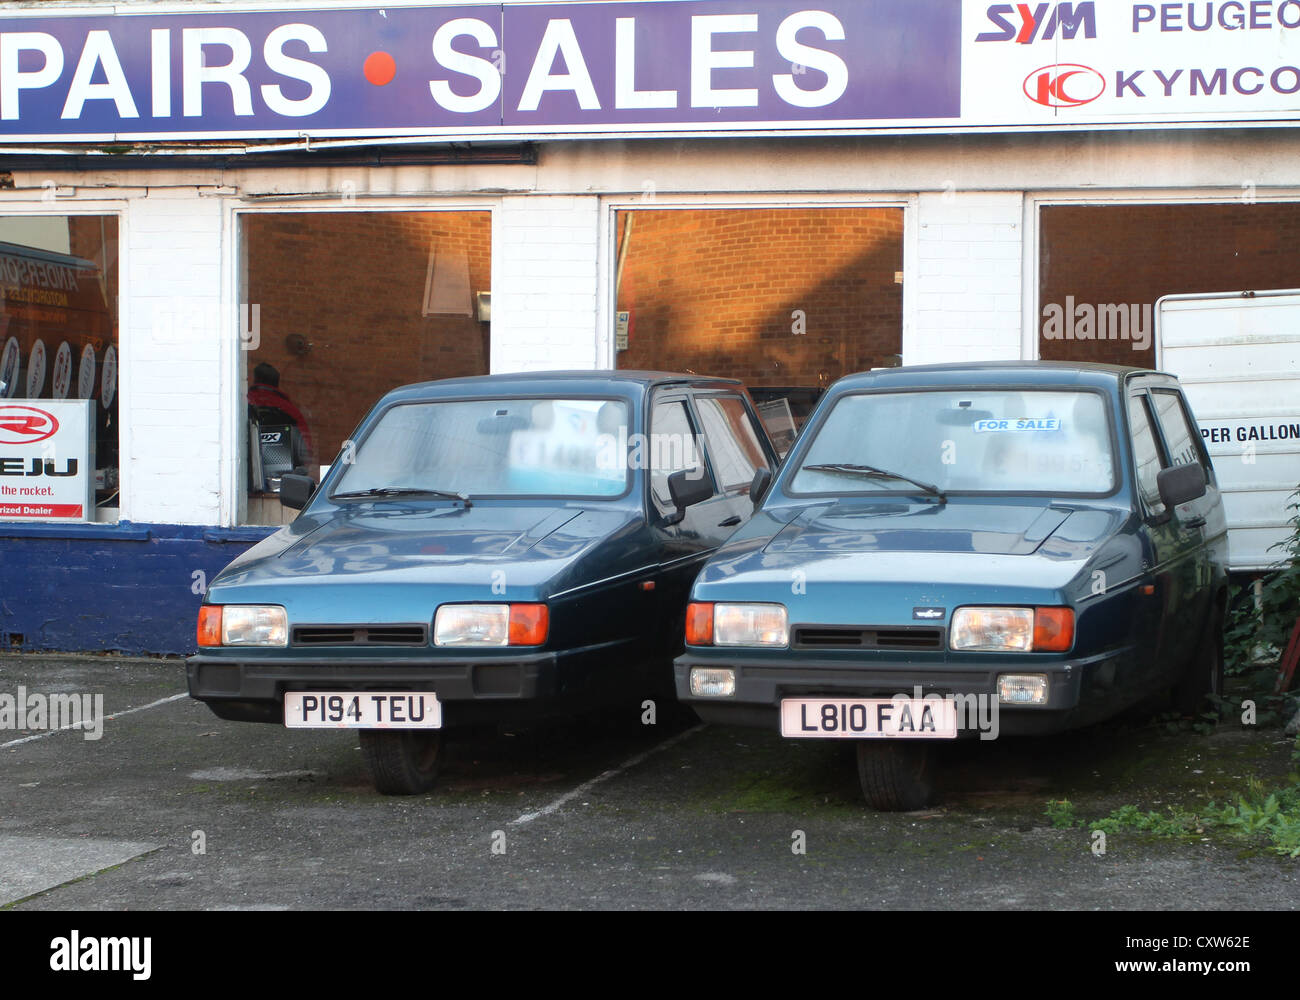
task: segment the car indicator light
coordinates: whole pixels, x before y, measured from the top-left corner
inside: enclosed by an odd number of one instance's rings
[[[1064,652],[1070,650],[1074,642],[1075,618],[1073,609],[1062,607],[1040,607],[1035,609],[1035,617],[1033,647],[1034,651],[1055,652]]]
[[[222,605],[205,605],[200,607],[197,625],[197,645],[202,648],[207,647],[217,647],[221,646],[222,624]]]
[[[549,610],[546,604],[510,604],[509,611],[508,642],[512,646],[539,646],[544,644],[548,636],[549,626]]]
[[[708,646],[713,644],[713,625],[714,605],[710,603],[692,603],[688,605],[686,620],[686,633],[685,640],[688,645]]]

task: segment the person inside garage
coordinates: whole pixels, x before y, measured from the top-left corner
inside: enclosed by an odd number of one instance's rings
[[[293,469],[307,466],[310,456],[314,455],[313,442],[306,417],[296,404],[279,388],[280,374],[273,365],[263,362],[254,367],[252,383],[247,392],[250,420],[260,428],[289,427],[296,429],[298,440],[293,447],[292,462]]]

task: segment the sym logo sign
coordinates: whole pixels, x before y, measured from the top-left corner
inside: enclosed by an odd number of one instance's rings
[[[1089,104],[1103,95],[1106,88],[1106,80],[1099,72],[1090,67],[1078,64],[1054,64],[1034,71],[1027,76],[1023,85],[1024,94],[1031,100],[1048,108],[1071,108]]]
[[[43,441],[54,436],[59,427],[59,422],[51,413],[33,407],[9,404],[0,406],[0,444],[15,445],[29,445]]]
[[[1030,44],[1038,40],[1050,40],[1059,37],[1069,40],[1077,37],[1081,30],[1086,39],[1097,38],[1095,2],[1072,3],[1014,4],[996,4],[987,9],[987,18],[997,28],[977,35],[976,42],[1001,42],[1013,40],[1019,44]]]

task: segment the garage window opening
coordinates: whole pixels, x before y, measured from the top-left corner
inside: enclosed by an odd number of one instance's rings
[[[616,327],[614,333],[616,367],[737,378],[745,383],[779,452],[783,455],[827,386],[846,374],[902,364],[904,211],[901,207],[811,207],[789,208],[638,208],[616,213]]]
[[[299,472],[319,482],[325,470],[354,447],[353,433],[372,405],[387,392],[403,384],[487,374],[490,366],[491,211],[250,212],[241,216],[242,392],[248,408],[239,436],[246,489],[244,524],[288,523],[297,513],[279,503],[280,480],[285,473]]]
[[[118,408],[118,220],[115,215],[0,216],[0,520],[11,522],[84,522],[117,520],[119,507]]]

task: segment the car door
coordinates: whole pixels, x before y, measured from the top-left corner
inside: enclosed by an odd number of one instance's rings
[[[1181,606],[1176,611],[1184,643],[1178,652],[1178,659],[1167,665],[1176,670],[1194,653],[1204,632],[1204,624],[1210,611],[1214,582],[1211,536],[1226,533],[1217,486],[1200,434],[1195,431],[1184,397],[1177,388],[1152,385],[1150,396],[1170,465],[1200,464],[1205,474],[1207,486],[1206,495],[1176,508],[1171,522],[1178,537],[1178,550],[1183,561],[1184,587]]]
[[[734,514],[734,502],[719,491],[703,448],[697,415],[692,407],[689,390],[683,389],[660,392],[652,399],[648,435],[645,444],[648,471],[646,504],[648,520],[659,549],[659,573],[656,587],[662,621],[675,623],[683,616],[691,584],[706,559],[735,528],[730,522]],[[714,489],[711,498],[686,509],[680,522],[672,523],[676,510],[669,491],[668,477],[679,471],[706,477]],[[667,637],[672,649],[681,643],[681,631],[674,623],[672,635]]]
[[[1129,388],[1128,413],[1136,467],[1136,477],[1145,543],[1144,561],[1147,565],[1143,585],[1155,588],[1151,595],[1142,594],[1135,622],[1139,660],[1136,675],[1144,687],[1155,688],[1184,662],[1200,633],[1195,623],[1195,608],[1200,586],[1198,582],[1198,551],[1201,547],[1201,535],[1191,515],[1167,510],[1158,492],[1158,473],[1174,464],[1158,424],[1154,400],[1146,383]]]
[[[728,535],[752,515],[754,506],[750,491],[757,469],[764,468],[775,471],[776,457],[761,425],[740,394],[731,392],[695,392],[692,397],[703,435],[705,452],[720,493],[725,498],[728,516],[718,522],[718,527],[731,529]]]

